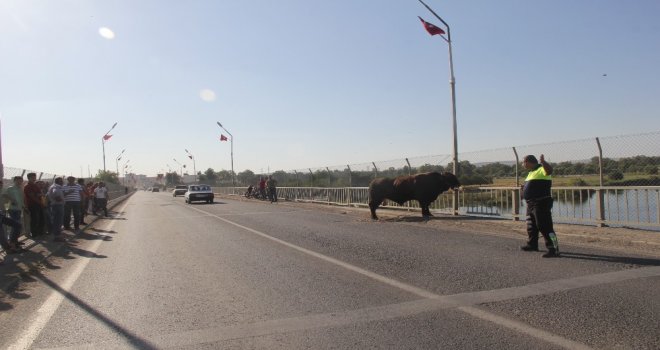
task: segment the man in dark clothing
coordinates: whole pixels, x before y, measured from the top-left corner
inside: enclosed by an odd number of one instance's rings
[[[527,224],[528,240],[526,245],[520,248],[524,251],[538,251],[538,237],[539,231],[543,235],[548,252],[542,256],[546,258],[559,256],[558,240],[553,228],[552,215],[551,211],[553,204],[551,193],[552,180],[551,176],[553,169],[544,159],[544,155],[540,155],[540,162],[532,155],[527,155],[523,161],[523,165],[529,172],[522,188],[522,195],[526,202],[527,210],[526,214]]]
[[[36,183],[37,177],[36,173],[27,173],[28,182],[27,185],[23,188],[27,207],[30,214],[30,229],[32,237],[40,236],[44,234],[45,224],[45,218],[42,201],[43,194],[41,188]]]

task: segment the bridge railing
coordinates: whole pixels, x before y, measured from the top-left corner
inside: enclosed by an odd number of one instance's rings
[[[553,187],[552,194],[554,199],[553,210],[553,218],[556,223],[590,224],[601,226],[627,226],[648,228],[660,230],[660,186],[624,186],[620,187]],[[520,198],[520,189],[516,187],[467,187],[459,190],[459,213],[463,215],[496,217],[514,220],[522,220],[525,216],[525,203]],[[344,206],[368,207],[369,196],[367,187],[343,187],[337,188],[315,187],[281,187],[277,189],[278,198],[285,200]],[[433,212],[450,214],[452,210],[452,192],[442,193],[430,207]],[[387,208],[407,210],[416,210],[420,207],[415,200],[401,205],[388,200],[382,207]],[[247,187],[215,187],[215,192],[221,195],[236,195],[245,193]]]

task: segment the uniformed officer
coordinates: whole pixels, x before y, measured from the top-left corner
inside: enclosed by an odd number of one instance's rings
[[[553,204],[551,193],[552,180],[551,176],[553,169],[545,160],[543,153],[540,157],[540,164],[534,155],[526,155],[523,161],[523,167],[529,171],[522,189],[523,197],[526,201],[527,209],[526,215],[528,238],[527,245],[520,247],[524,251],[538,251],[538,235],[540,231],[543,236],[548,252],[542,256],[545,258],[558,257],[559,255],[558,240],[553,228],[552,215],[551,211]]]

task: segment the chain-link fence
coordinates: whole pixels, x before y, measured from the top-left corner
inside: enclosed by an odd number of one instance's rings
[[[554,186],[647,186],[660,185],[658,174],[660,169],[660,131],[648,133],[576,140],[542,144],[517,146],[473,152],[459,153],[459,177],[463,185],[498,186],[517,186],[521,181],[520,176],[527,172],[520,165],[523,156],[530,154],[538,157],[543,153],[545,158],[554,168]],[[430,171],[452,171],[453,167],[451,155],[445,154],[352,164],[278,171],[272,173],[280,186],[307,187],[366,187],[375,177],[390,177]],[[245,186],[257,183],[260,176],[267,175],[248,171],[237,174],[237,186]]]

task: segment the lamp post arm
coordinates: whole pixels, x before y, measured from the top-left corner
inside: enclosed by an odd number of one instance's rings
[[[418,0],[421,4],[427,8],[432,14],[446,26],[447,30],[447,36],[448,38],[444,40],[451,41],[450,30],[450,26],[438,15],[425,3],[421,0]]]

